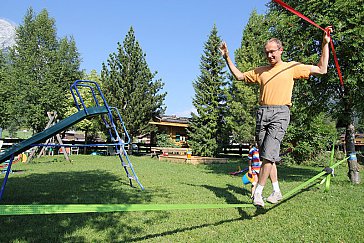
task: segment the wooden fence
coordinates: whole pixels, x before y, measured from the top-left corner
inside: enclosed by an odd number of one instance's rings
[[[249,145],[247,144],[238,144],[236,145],[225,145],[224,144],[222,153],[220,155],[221,157],[226,156],[244,156],[248,154],[249,150]],[[133,143],[138,146],[137,153],[140,154],[150,154],[154,152],[153,149],[154,148],[158,146],[155,144],[137,143]],[[13,139],[5,138],[4,140],[3,138],[3,143],[2,150],[6,149],[17,143],[18,143],[24,140],[22,139]],[[86,152],[86,148],[82,148],[79,152],[82,153],[88,153],[94,151],[102,152],[102,153],[106,151],[106,146],[96,146],[94,147],[88,147]],[[84,144],[84,141],[63,141],[63,143],[67,145],[74,144]],[[189,149],[187,148],[176,148],[181,150],[186,151]],[[104,144],[102,143],[97,143],[100,144]],[[136,152],[134,149],[132,150]]]

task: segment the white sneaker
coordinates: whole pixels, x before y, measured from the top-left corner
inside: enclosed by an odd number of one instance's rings
[[[255,193],[253,197],[253,203],[255,206],[259,206],[264,207],[264,203],[262,195],[259,193]]]
[[[270,203],[275,204],[283,198],[281,192],[277,192],[273,191],[271,195],[267,198],[267,201]]]

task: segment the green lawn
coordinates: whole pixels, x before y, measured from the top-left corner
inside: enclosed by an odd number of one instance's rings
[[[0,216],[1,228],[0,242],[188,242],[364,242],[364,185],[351,185],[347,178],[347,165],[344,163],[336,169],[336,175],[332,180],[330,192],[324,193],[324,185],[314,184],[285,201],[275,206],[267,204],[264,210],[252,208],[204,209],[161,211],[66,214],[10,216]],[[65,162],[61,156],[47,157],[30,164],[16,163],[13,168],[23,172],[10,175],[3,199],[2,204],[188,204],[217,204],[250,203],[248,187],[242,185],[241,177],[230,176],[228,172],[235,171],[239,165],[243,168],[242,164],[233,161],[228,164],[194,165],[172,163],[146,157],[130,157],[139,178],[146,190],[142,191],[138,188],[131,188],[117,157],[72,155],[73,163]],[[292,167],[279,166],[280,185],[283,193],[287,192],[321,172],[322,168],[291,166]],[[272,192],[270,183],[265,190],[266,197]]]
[[[23,130],[18,130],[15,135],[16,138],[25,139],[26,139],[32,136],[32,131],[31,131],[27,129],[21,129]],[[10,137],[9,131],[7,130],[3,130],[2,133],[2,138],[0,136],[0,139],[3,139],[9,137]]]

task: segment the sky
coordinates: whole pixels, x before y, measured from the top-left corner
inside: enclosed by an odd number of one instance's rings
[[[0,18],[17,25],[23,24],[23,19],[28,8],[32,7],[36,14],[44,9],[48,11],[50,17],[55,19],[55,23],[58,38],[73,36],[82,60],[81,68],[89,72],[94,69],[100,74],[102,63],[107,63],[109,54],[117,52],[117,42],[122,43],[129,29],[133,27],[136,38],[146,56],[147,64],[152,72],[158,71],[155,79],[161,79],[164,84],[163,92],[168,92],[165,101],[166,115],[172,115],[189,117],[194,108],[192,102],[195,92],[192,84],[201,73],[199,67],[205,44],[214,25],[216,25],[219,36],[227,42],[232,58],[235,50],[240,47],[243,30],[249,19],[250,14],[254,9],[260,14],[266,14],[268,0],[227,0],[223,1],[211,0],[135,0],[131,1],[119,0],[90,1],[82,0],[64,0],[60,1],[52,0],[1,0]]]

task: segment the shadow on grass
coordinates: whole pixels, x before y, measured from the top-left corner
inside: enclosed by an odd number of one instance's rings
[[[238,187],[231,185],[227,185],[227,187],[225,188],[221,188],[208,185],[203,185],[201,186],[215,193],[216,197],[221,198],[222,198],[229,204],[240,204],[241,202],[231,191],[235,192],[236,193],[241,193],[242,191],[242,189]],[[237,208],[238,212],[241,217],[240,219],[251,219],[251,215],[250,217],[242,208]]]
[[[319,173],[317,170],[306,167],[307,168],[299,167],[294,167],[282,165],[278,165],[277,167],[279,180],[283,180],[288,182],[299,181],[304,181],[314,176]],[[230,163],[222,164],[210,164],[206,165],[207,169],[211,171],[207,172],[209,173],[224,174],[229,174],[229,173],[238,171],[239,166],[242,170],[243,169],[247,167],[247,164],[244,164],[240,162],[228,162]],[[244,175],[242,174],[236,176],[238,177],[238,176],[242,177]]]
[[[213,192],[216,196],[216,197],[224,199],[227,204],[239,204],[243,203],[234,195],[239,194],[243,193],[242,192],[247,195],[250,195],[250,191],[244,188],[237,187],[233,185],[228,184],[226,188],[217,187],[209,185],[199,185]],[[251,219],[252,217],[245,212],[242,208],[237,208],[238,211],[240,216],[241,216],[240,220],[245,219]],[[193,186],[197,186],[195,185],[190,185]]]
[[[119,176],[114,174],[103,171],[96,170],[94,171],[70,172],[56,172],[44,174],[32,174],[20,177],[10,177],[4,192],[2,204],[27,204],[108,204],[112,203],[129,204],[145,203],[150,201],[153,195],[152,192],[141,192],[139,188],[130,188],[128,179],[122,171]],[[125,212],[121,212],[116,216],[112,213],[57,214],[45,215],[31,215],[1,216],[1,222],[2,234],[0,234],[0,242],[15,242],[19,241],[32,242],[84,242],[87,240],[82,236],[75,236],[78,230],[88,228],[93,229],[93,231],[104,231],[110,241],[115,237],[132,232],[137,232],[143,230],[139,227],[135,226],[130,226],[126,220],[121,220]],[[95,235],[95,240],[100,236]],[[163,217],[163,212],[159,216]]]
[[[128,180],[123,171],[118,175],[100,170],[92,170],[79,172],[53,172],[45,174],[32,174],[19,177],[10,177],[1,204],[83,204],[90,203],[94,204],[111,203],[144,203],[152,201],[155,192],[146,191],[138,193],[139,188],[130,188]],[[43,215],[9,216],[1,216],[0,224],[3,232],[0,236],[0,242],[14,242],[18,241],[33,242],[86,242],[85,236],[77,236],[80,229],[93,231],[95,241],[113,241],[122,237],[123,241],[137,241],[156,238],[207,227],[220,225],[241,220],[248,220],[252,218],[241,208],[237,208],[240,217],[211,223],[201,224],[155,234],[150,234],[135,238],[129,235],[143,234],[145,227],[132,225],[128,220],[128,213],[99,213]],[[233,194],[242,193],[242,189],[232,185],[223,188],[207,185],[191,185],[203,187],[215,193],[217,197],[223,198],[228,203],[241,203]],[[220,164],[214,164],[211,171],[230,172],[230,167]],[[154,218],[147,219],[152,222],[157,222],[163,217],[169,217],[167,212],[156,212]],[[296,180],[300,179],[292,172],[306,173],[300,169],[291,172],[289,180]],[[103,232],[107,236],[98,236],[95,232]],[[258,210],[255,215],[267,212]],[[308,177],[318,172],[313,172],[304,176]],[[144,223],[149,223],[144,220],[140,219]],[[279,172],[285,171],[280,168]],[[167,192],[157,192],[162,194]]]
[[[128,182],[124,176],[119,177],[114,174],[103,171],[84,171],[80,172],[55,172],[44,174],[32,174],[22,177],[13,177],[9,179],[2,204],[56,204],[119,203],[144,203],[150,201],[153,194],[148,192],[134,193],[136,189],[130,188]],[[83,242],[88,241],[84,236],[77,234],[77,230],[90,228],[90,234],[96,234],[93,232],[105,232],[106,236],[95,235],[94,240],[100,239],[111,242],[122,237],[126,242],[139,241],[207,227],[216,226],[244,219],[251,219],[243,210],[239,209],[241,217],[187,227],[156,234],[150,234],[135,238],[129,236],[144,231],[143,227],[130,224],[127,219],[127,213],[122,212],[114,213],[57,214],[47,215],[36,215],[2,216],[1,221],[2,233],[0,237],[0,242],[14,242],[18,241],[33,242]],[[241,188],[230,185],[226,188],[221,188],[204,185],[202,187],[213,191],[219,197],[225,198],[228,203],[237,203],[238,201],[231,191],[239,192]],[[151,221],[157,221],[164,217],[168,217],[167,212],[157,212]]]
[[[294,167],[282,165],[278,165],[278,177],[280,181],[288,182],[304,182],[312,177],[317,175],[320,171],[306,167]],[[232,163],[224,164],[211,164],[206,166],[210,171],[206,173],[228,174],[232,172],[231,168],[237,168],[240,166],[241,169],[245,168],[242,162],[237,161]],[[301,193],[310,189],[318,183],[314,183],[299,191],[288,198],[283,199],[280,203],[264,208],[260,207],[256,207],[255,213],[253,217],[264,214],[277,207],[282,205],[289,200],[293,198]],[[209,186],[204,186],[207,188],[215,192],[216,196],[220,197],[225,196],[227,203],[240,203],[236,198],[232,200],[233,195],[228,195],[228,192],[224,192],[224,188],[216,188]],[[245,212],[240,208],[239,213],[243,216]],[[244,175],[242,174],[235,176],[240,178]],[[249,193],[247,189],[245,194]],[[240,188],[240,190],[239,194],[242,192]]]
[[[239,218],[224,220],[213,223],[209,223],[193,226],[177,229],[161,233],[156,234],[152,234],[141,237],[129,239],[128,241],[138,241],[151,239],[175,234],[190,231],[207,227],[216,226],[223,225],[221,224],[229,223],[242,220],[249,220],[253,218],[245,212],[242,208],[237,208],[240,216]],[[229,204],[240,204],[241,202],[236,197],[233,193],[241,193],[242,189],[233,185],[229,185],[225,188],[216,187],[208,185],[203,185],[185,184],[187,185],[197,187],[203,187],[211,191],[219,198],[223,198]],[[245,189],[248,193],[251,193]]]
[[[128,242],[135,242],[143,240],[153,239],[154,238],[166,236],[184,232],[190,231],[207,227],[216,226],[223,225],[221,224],[229,223],[241,220],[240,216],[239,218],[224,220],[218,222],[207,224],[198,225],[189,227],[182,228],[165,232],[157,234],[152,234],[141,237],[136,238],[128,239]]]
[[[273,205],[269,208],[265,208],[259,207],[255,208],[257,209],[255,213],[254,217],[264,214],[272,210],[285,204],[286,202],[300,194],[306,191],[308,191],[313,187],[317,185],[317,183],[313,183],[312,185],[305,187],[307,188],[302,189],[296,193],[292,195],[287,198],[282,199],[279,203]],[[266,202],[266,204],[270,204],[268,203]]]
[[[3,197],[2,204],[42,204],[46,203],[50,204],[77,203],[136,203],[150,199],[148,193],[138,195],[134,192],[140,188],[131,188],[125,174],[121,171],[119,177],[114,174],[103,171],[95,170],[93,171],[71,172],[52,172],[44,174],[38,174],[34,173],[21,177],[9,177]]]
[[[219,222],[201,224],[154,234],[151,234],[140,237],[128,239],[128,241],[133,241],[150,240],[152,239],[190,231],[207,227],[223,225],[224,224],[244,220],[250,220],[259,215],[267,213],[274,208],[282,205],[290,199],[296,196],[314,186],[314,184],[283,200],[278,204],[266,208],[254,207],[247,210],[256,210],[252,214],[248,214],[246,208],[237,208],[240,217],[226,220],[218,221]],[[209,185],[205,185],[185,184],[190,186],[206,188],[214,193],[216,197],[224,199],[227,204],[241,204],[242,202],[236,196],[236,194],[242,194],[250,195],[250,191],[245,188],[241,188],[229,184],[225,187],[218,187]],[[314,169],[306,168],[297,168],[285,166],[279,166],[279,174],[281,179],[289,182],[298,181],[304,181],[316,175],[318,171]],[[240,161],[227,164],[212,164],[206,166],[210,171],[206,173],[227,174],[232,171],[231,168],[238,168],[242,163]],[[252,203],[249,200],[248,204]]]

